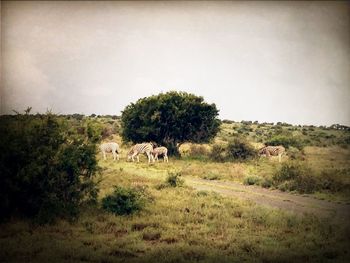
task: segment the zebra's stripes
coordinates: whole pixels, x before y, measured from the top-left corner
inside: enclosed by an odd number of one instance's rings
[[[133,146],[130,150],[128,154],[128,162],[131,158],[134,163],[134,157],[137,157],[137,162],[139,162],[139,154],[146,154],[148,158],[148,162],[150,163],[151,159],[154,163],[154,158],[152,154],[153,150],[153,145],[150,143],[141,143]]]
[[[282,156],[285,152],[285,148],[281,145],[277,146],[266,146],[260,149],[258,153],[259,153],[260,157],[261,155],[265,155],[267,157],[274,156],[278,156],[279,158],[279,162],[281,162],[281,158]]]
[[[158,147],[153,149],[153,151],[154,159],[158,161],[158,156],[163,156],[163,161],[166,162],[164,161],[168,162],[168,158],[167,154],[168,150],[167,148],[162,146],[163,147]]]

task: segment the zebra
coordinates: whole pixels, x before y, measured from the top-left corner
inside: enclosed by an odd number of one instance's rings
[[[150,163],[150,161],[154,162],[155,161],[153,156],[152,154],[153,150],[153,146],[152,143],[142,143],[132,146],[132,147],[128,153],[127,160],[129,161],[131,158],[134,163],[134,159],[135,155],[137,158],[137,162],[139,162],[139,154],[146,153],[146,154],[148,158],[148,162]]]
[[[281,145],[277,146],[266,146],[260,149],[258,152],[260,156],[264,155],[269,158],[271,156],[278,156],[279,158],[279,162],[281,162],[281,158],[282,156],[285,152],[285,148]]]
[[[104,160],[106,160],[106,153],[108,153],[112,152],[113,156],[113,160],[115,160],[117,158],[118,161],[119,159],[119,157],[120,149],[118,144],[114,142],[106,142],[108,143],[103,143],[100,145],[100,149],[103,155]]]
[[[160,147],[154,148],[152,154],[153,152],[154,158],[154,159],[158,161],[158,156],[161,155],[163,156],[163,162],[168,162],[168,158],[167,154],[168,150],[167,148],[162,146],[163,147]]]

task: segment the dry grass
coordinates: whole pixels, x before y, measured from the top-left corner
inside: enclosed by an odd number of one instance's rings
[[[78,262],[82,261],[101,262],[154,262],[155,257],[160,262],[239,262],[243,261],[256,262],[296,262],[301,261],[318,262],[327,258],[339,261],[349,260],[349,243],[348,226],[334,225],[311,216],[301,217],[281,211],[259,207],[248,201],[242,201],[232,198],[226,198],[214,193],[202,191],[197,192],[187,187],[158,189],[155,187],[165,179],[168,171],[181,170],[184,175],[199,176],[207,171],[223,174],[226,180],[242,180],[241,176],[249,169],[255,169],[253,164],[225,163],[221,164],[190,161],[173,160],[168,164],[149,165],[145,162],[141,163],[114,162],[110,160],[99,162],[103,166],[100,198],[111,192],[114,185],[144,187],[149,200],[144,210],[134,216],[115,216],[107,213],[98,208],[86,210],[77,222],[70,223],[61,221],[54,225],[34,226],[26,221],[17,220],[1,225],[0,244],[0,261],[53,262]]]

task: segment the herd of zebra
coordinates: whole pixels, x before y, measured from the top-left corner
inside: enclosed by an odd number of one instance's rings
[[[168,163],[168,150],[165,146],[158,147],[154,147],[153,143],[140,143],[132,146],[127,155],[127,159],[128,161],[132,160],[134,162],[136,157],[139,163],[139,154],[146,154],[148,158],[148,163],[158,161],[158,156],[163,156],[163,161]],[[278,145],[280,146],[266,146],[261,148],[258,152],[259,156],[265,156],[269,158],[272,156],[279,156],[279,162],[281,162],[282,155],[286,152],[284,146]],[[119,160],[120,148],[118,144],[114,142],[108,142],[100,145],[100,149],[103,155],[104,160],[106,160],[106,153],[113,153],[113,160]]]
[[[167,148],[162,146],[160,147],[156,147],[151,143],[140,143],[132,146],[127,155],[127,159],[128,161],[132,160],[134,163],[135,159],[135,157],[137,158],[137,162],[139,162],[139,155],[142,154],[146,154],[148,158],[148,163],[157,161],[159,156],[163,156],[163,161],[169,162],[168,161],[168,150]],[[114,142],[107,142],[109,143],[104,143],[100,145],[100,149],[103,155],[104,160],[106,160],[106,153],[108,153],[112,152],[114,161],[115,159],[119,160],[120,148],[118,144]]]

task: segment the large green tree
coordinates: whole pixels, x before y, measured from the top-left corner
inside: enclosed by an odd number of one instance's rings
[[[124,140],[134,142],[153,141],[159,144],[167,146],[171,153],[178,153],[176,146],[184,142],[197,142],[195,143],[207,142],[215,136],[219,130],[220,121],[217,117],[218,111],[215,104],[209,104],[204,101],[203,97],[193,95],[188,93],[173,91],[140,99],[136,103],[132,103],[126,107],[122,113],[122,120],[123,130],[122,135]]]

